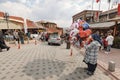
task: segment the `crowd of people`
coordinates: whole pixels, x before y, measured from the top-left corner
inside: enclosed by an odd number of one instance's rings
[[[96,69],[97,65],[97,58],[99,50],[103,49],[104,51],[105,49],[105,53],[109,54],[111,50],[111,47],[113,43],[114,37],[113,37],[111,32],[108,32],[106,37],[105,35],[104,35],[98,31],[94,33],[93,33],[88,37],[85,39],[80,39],[82,38],[78,35],[80,34],[77,34],[72,43],[72,44],[77,46],[78,47],[84,47],[85,49],[85,54],[83,62],[85,62],[87,64],[87,68],[84,69],[86,70],[88,75],[93,75]],[[13,32],[13,36],[14,40],[18,43],[24,44],[24,38],[25,34],[28,38],[30,38],[30,34],[29,31],[26,35],[22,30],[14,30]],[[0,30],[0,52],[2,48],[3,49],[7,49],[7,51],[11,48],[5,44],[4,36],[2,32],[2,30]],[[40,33],[39,35],[39,39],[42,41],[47,41],[49,37],[49,34],[47,33]],[[67,41],[67,38],[66,39]]]
[[[41,34],[40,32],[38,36],[39,40],[44,41],[48,41],[49,35],[51,35],[46,32],[41,32]]]
[[[88,35],[90,36],[84,39],[81,39],[79,35],[75,35],[78,36],[72,41],[74,42],[72,42],[74,46],[80,47],[84,47],[85,49],[85,54],[83,62],[85,62],[87,64],[87,68],[84,69],[86,70],[88,75],[93,75],[96,69],[97,65],[97,57],[100,50],[104,50],[105,53],[108,54],[111,52],[111,47],[113,44],[114,37],[113,37],[111,32],[109,30],[107,34],[108,35],[105,35],[101,33],[98,31],[95,32],[90,35]]]
[[[1,42],[0,47],[0,51],[3,51],[1,50],[6,48],[8,50],[11,48],[9,47],[5,44],[5,40],[9,41],[7,42],[14,41],[16,45],[19,44],[24,44],[25,39],[27,39],[27,40],[29,44],[29,39],[37,39],[43,41],[48,41],[49,35],[51,35],[46,32],[37,32],[35,33],[36,35],[37,36],[32,36],[33,33],[33,35],[35,34],[33,32],[27,31],[27,33],[26,33],[22,30],[17,30],[19,29],[15,30],[8,30],[6,31],[0,30],[0,44]]]
[[[68,30],[69,32],[71,44],[72,44],[79,48],[84,47],[85,49],[85,56],[83,62],[85,62],[87,65],[88,66],[86,70],[88,75],[93,75],[96,69],[97,65],[97,57],[98,53],[100,50],[104,50],[104,53],[109,54],[111,51],[111,47],[113,44],[114,37],[112,36],[113,32],[113,30],[108,31],[106,34],[103,34],[101,30],[101,32],[97,31],[93,32],[95,31],[91,30],[90,25],[85,21],[81,19],[78,19],[78,20],[72,23],[72,25],[71,25],[69,30]]]
[[[1,53],[2,49],[7,49],[7,52],[10,48],[10,47],[6,45],[5,40],[11,41],[15,41],[15,44],[20,44],[18,43],[24,44],[24,37],[27,36],[25,37],[30,38],[30,34],[29,31],[26,35],[22,30],[16,30],[9,32],[11,31],[9,31],[5,33],[4,34],[2,30],[0,30],[0,51]]]
[[[100,31],[96,31],[95,34],[99,35],[100,39],[102,43],[102,44],[99,50],[104,50],[105,53],[109,54],[110,53],[110,49],[113,44],[114,38],[112,35],[113,34],[109,31],[104,35],[105,34],[98,32]],[[79,35],[79,34],[76,35],[76,39],[75,37],[74,40],[73,39],[71,43],[75,46],[79,48],[83,47],[82,41],[87,41],[87,39],[90,40],[86,43],[90,43],[91,39],[89,37],[84,39],[81,39]],[[93,32],[93,34],[94,34],[94,33]]]

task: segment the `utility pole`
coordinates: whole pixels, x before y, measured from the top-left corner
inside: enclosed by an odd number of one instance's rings
[[[6,12],[5,11],[4,17],[6,21],[7,25],[7,29],[9,29],[8,21],[9,17],[9,14]]]
[[[9,24],[8,23],[9,19],[9,15],[6,11],[4,14],[4,17],[6,21],[7,25],[7,29],[9,30]],[[8,33],[8,41],[10,41],[10,37]]]

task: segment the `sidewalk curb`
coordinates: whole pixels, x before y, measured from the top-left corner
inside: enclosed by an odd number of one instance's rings
[[[99,68],[100,67],[109,74],[117,80],[120,80],[119,78],[118,78],[114,75],[108,70],[106,69],[98,63]]]

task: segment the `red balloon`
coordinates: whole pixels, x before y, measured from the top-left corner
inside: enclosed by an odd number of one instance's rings
[[[91,36],[92,31],[90,29],[86,29],[88,30],[85,30],[86,36],[87,38],[90,34]]]
[[[81,26],[79,26],[79,31],[83,31],[83,27]]]
[[[87,37],[85,36],[87,35],[85,31],[80,31],[80,33],[79,33],[81,38]]]
[[[89,29],[88,29],[84,31],[82,30],[80,30],[79,34],[81,38],[84,38],[89,36],[90,34],[91,36],[92,31]]]

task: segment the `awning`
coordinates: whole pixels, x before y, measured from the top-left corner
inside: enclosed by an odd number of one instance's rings
[[[109,28],[110,28],[110,27],[115,25],[115,22],[104,22],[102,23],[98,23],[90,24],[90,28],[95,29],[93,28],[100,29],[103,28],[101,29]]]
[[[38,27],[28,26],[27,25],[27,29],[40,29]]]
[[[1,24],[0,22],[0,29],[22,29],[22,25],[15,24],[11,22],[8,23],[8,27],[6,22],[2,22]]]

